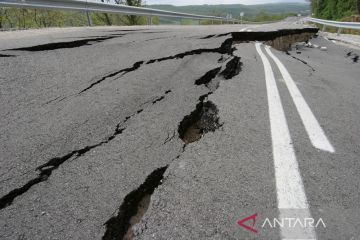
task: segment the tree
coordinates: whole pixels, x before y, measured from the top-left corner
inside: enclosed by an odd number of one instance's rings
[[[312,11],[315,16],[320,18],[336,20],[341,20],[346,17],[350,17],[351,15],[358,14],[360,13],[360,0],[307,0],[311,2]]]
[[[143,17],[141,17],[133,15],[126,15],[126,22],[124,22],[128,25],[137,25],[144,24],[145,21],[146,23],[146,19]],[[130,6],[139,7],[143,6],[142,4],[142,0],[115,0],[115,3],[120,4],[124,4]]]

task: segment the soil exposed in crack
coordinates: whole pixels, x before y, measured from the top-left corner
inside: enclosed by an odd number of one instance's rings
[[[58,49],[75,48],[87,45],[92,45],[92,43],[98,43],[120,36],[104,36],[106,37],[90,38],[84,39],[67,42],[63,42],[51,43],[33,46],[31,47],[26,47],[20,48],[10,49],[8,50],[25,51],[32,51],[30,52],[45,51],[54,50]]]
[[[36,170],[39,172],[37,177],[32,179],[22,186],[18,188],[13,189],[7,194],[0,198],[0,210],[9,206],[13,203],[14,199],[20,196],[28,191],[33,186],[45,181],[50,177],[54,170],[58,169],[61,165],[70,159],[77,159],[94,149],[110,142],[115,139],[118,135],[122,134],[126,128],[122,126],[136,115],[141,113],[145,109],[139,109],[133,114],[127,117],[122,121],[117,124],[112,134],[102,141],[96,144],[83,147],[83,148],[75,150],[62,156],[53,158],[49,160],[44,164],[37,167]],[[165,99],[165,96],[171,92],[171,90],[167,90],[163,96],[157,98],[157,100],[153,105]]]
[[[179,136],[183,141],[186,145],[193,142],[197,141],[205,134],[209,132],[213,132],[223,125],[219,122],[219,115],[218,117],[219,110],[213,102],[209,101],[204,102],[204,97],[203,100],[196,105],[196,109],[188,115],[183,118],[179,125],[178,130]]]
[[[319,28],[303,28],[301,29],[283,29],[275,31],[261,32],[232,32],[232,35],[235,42],[261,41],[262,41],[278,50],[285,51],[290,50],[293,43],[306,41],[312,37],[318,32]]]
[[[137,189],[129,193],[124,199],[118,211],[117,215],[111,218],[105,223],[106,231],[102,239],[105,240],[129,240],[133,239],[134,235],[132,230],[132,226],[140,222],[143,216],[146,212],[149,206],[151,196],[157,187],[162,184],[163,176],[168,166],[164,166],[166,167],[159,168],[152,172],[146,179],[144,183],[140,185]]]

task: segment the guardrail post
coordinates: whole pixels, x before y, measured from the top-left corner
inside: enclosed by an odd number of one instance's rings
[[[89,13],[89,11],[86,11],[87,20],[88,22],[88,26],[91,27],[92,25],[92,21],[91,17]]]
[[[323,25],[322,31],[325,32],[326,30],[326,25]]]
[[[339,28],[337,32],[338,37],[342,32],[342,28]]]
[[[150,15],[147,20],[148,20],[148,25],[150,25],[151,27],[152,23],[152,17]]]

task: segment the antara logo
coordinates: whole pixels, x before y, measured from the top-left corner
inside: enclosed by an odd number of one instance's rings
[[[243,219],[238,221],[237,223],[242,227],[254,233],[257,233],[257,231],[258,230],[254,229],[255,223],[256,225],[256,220],[257,214],[253,214],[255,215],[252,215]],[[252,224],[251,224],[252,226],[247,225],[244,223],[249,221],[252,220]]]
[[[298,228],[296,229],[303,228],[317,228],[319,227],[326,228],[326,224],[322,218],[318,218],[320,219],[316,220],[313,218],[292,218],[288,217],[290,218],[274,218],[272,221],[268,218],[266,218],[261,226],[261,228],[269,227],[272,228]],[[237,222],[239,226],[243,227],[245,229],[254,233],[258,233],[258,232],[255,228],[256,223],[258,214],[254,214],[250,216],[240,220]]]

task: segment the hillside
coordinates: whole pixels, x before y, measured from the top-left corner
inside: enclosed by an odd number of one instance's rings
[[[184,12],[188,13],[208,15],[220,15],[224,16],[228,13],[232,14],[234,18],[235,17],[239,16],[240,12],[244,12],[246,17],[254,17],[254,16],[265,12],[266,14],[275,15],[294,13],[308,14],[310,9],[310,5],[305,3],[276,3],[272,4],[246,5],[239,4],[219,5],[194,5],[184,6],[162,5],[150,5],[146,7],[157,9]]]
[[[311,5],[316,17],[333,20],[344,20],[351,21],[351,19],[348,19],[353,15],[360,14],[360,0],[324,0],[320,2],[318,1],[311,1],[312,3]]]

